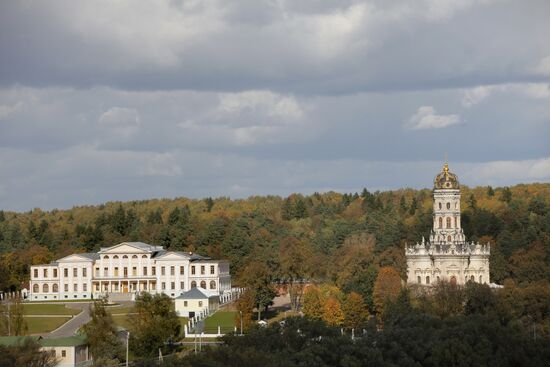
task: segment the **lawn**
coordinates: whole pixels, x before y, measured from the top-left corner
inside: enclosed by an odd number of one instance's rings
[[[28,334],[37,334],[46,333],[54,330],[69,320],[70,320],[70,317],[26,317],[25,320],[27,324],[28,328]]]
[[[235,323],[235,318],[237,314],[237,311],[219,311],[205,319],[204,333],[217,333],[218,329],[218,326],[220,326],[222,334],[223,333],[234,331]]]
[[[78,309],[73,309],[67,308],[62,304],[24,304],[23,306],[24,312],[23,310],[24,315],[76,315],[82,311]]]
[[[115,314],[126,314],[133,313],[135,312],[135,308],[132,306],[110,306],[112,307],[107,307],[105,308],[107,312],[108,313],[112,315]]]

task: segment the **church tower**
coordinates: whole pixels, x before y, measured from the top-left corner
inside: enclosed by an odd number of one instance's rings
[[[461,224],[460,193],[460,185],[457,176],[449,171],[449,164],[445,163],[442,170],[434,179],[433,198],[433,225],[428,242],[422,237],[422,242],[412,246],[407,246],[405,250],[407,265],[408,284],[430,285],[444,280],[454,284],[464,284],[469,281],[473,281],[481,283],[489,283],[489,266],[490,244],[467,243]]]

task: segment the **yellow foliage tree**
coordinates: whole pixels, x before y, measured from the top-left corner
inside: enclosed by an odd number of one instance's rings
[[[335,298],[331,297],[326,300],[326,302],[324,303],[322,319],[329,325],[332,326],[342,326],[344,321],[344,314],[342,310],[340,302]]]
[[[373,296],[374,305],[376,313],[379,315],[383,314],[385,304],[389,301],[394,301],[397,297],[401,289],[401,279],[399,273],[395,268],[388,266],[380,269],[374,285]]]
[[[354,292],[352,292],[347,296],[342,308],[344,315],[344,325],[346,328],[353,329],[351,328],[357,329],[364,325],[368,319],[368,311],[362,296]]]
[[[315,319],[319,320],[322,319],[323,314],[322,299],[320,291],[318,287],[314,285],[311,285],[306,288],[304,295],[302,310],[305,316],[311,319]]]

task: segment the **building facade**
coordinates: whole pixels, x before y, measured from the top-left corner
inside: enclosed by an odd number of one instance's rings
[[[200,287],[212,294],[220,295],[231,290],[231,280],[228,261],[213,259],[189,252],[167,251],[162,247],[139,242],[125,242],[114,246],[100,249],[98,253],[89,253],[73,254],[48,264],[31,266],[30,294],[29,299],[33,301],[44,300],[89,299],[106,296],[128,296],[141,292],[164,293],[173,298],[195,287]]]
[[[406,247],[405,251],[407,263],[407,283],[412,284],[430,285],[444,280],[454,284],[462,285],[469,281],[490,284],[489,266],[490,245],[471,242],[467,242],[461,225],[460,200],[461,196],[459,182],[457,176],[449,171],[448,163],[445,163],[442,172],[437,175],[434,181],[433,200],[433,226],[428,242],[423,237],[421,243]]]

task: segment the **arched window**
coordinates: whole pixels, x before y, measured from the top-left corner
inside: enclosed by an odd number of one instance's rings
[[[192,281],[191,284],[191,288],[196,288],[197,286],[197,285],[196,281]]]
[[[448,236],[447,239],[448,242],[451,242],[451,236]]]
[[[34,284],[33,287],[33,293],[39,293],[39,286],[38,284]]]
[[[143,260],[144,259],[147,259],[147,255],[142,255]]]
[[[439,209],[442,209],[442,205],[443,204],[439,203]]]
[[[200,286],[201,288],[206,289],[206,282],[205,281],[201,281]]]
[[[439,228],[443,228],[443,220],[440,216],[439,221]]]
[[[121,258],[126,259],[129,257],[127,255],[122,255],[124,256]]]
[[[448,217],[446,219],[446,228],[451,228],[451,219],[452,218]]]
[[[211,282],[210,280],[210,289],[216,289],[216,282],[212,280]]]
[[[137,255],[133,255],[132,258],[132,259],[136,259],[139,257]]]
[[[436,280],[439,284],[440,281],[440,277],[438,276],[437,275]]]
[[[47,293],[49,292],[49,288],[48,284],[44,284],[43,287],[43,293]]]
[[[479,282],[481,285],[482,281],[482,275],[480,275],[479,278]]]
[[[420,284],[421,284],[421,277],[419,276],[417,276],[417,283]]]
[[[426,276],[426,284],[430,284],[430,277],[428,276]]]
[[[53,284],[52,288],[52,292],[56,293],[57,291],[58,293],[58,284]]]
[[[103,257],[104,260],[108,260],[110,258],[106,255],[104,256]]]
[[[118,259],[119,258],[118,255],[114,255],[113,258],[114,259]]]
[[[451,205],[450,203],[447,203],[446,206],[447,209],[450,209]]]
[[[454,276],[451,276],[450,281],[451,286],[456,286],[457,282],[456,276],[452,275]]]
[[[475,280],[475,279],[474,275],[471,275],[470,279],[473,283]]]

